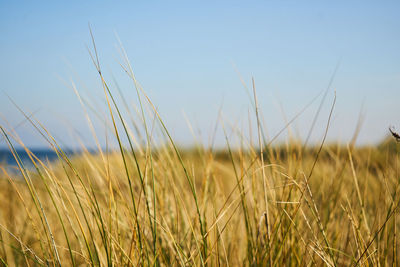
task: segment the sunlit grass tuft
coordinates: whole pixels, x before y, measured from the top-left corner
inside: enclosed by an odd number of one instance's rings
[[[116,149],[102,148],[85,104],[74,84],[74,89],[80,101],[98,149],[90,152],[84,148],[79,155],[69,156],[45,127],[23,112],[26,119],[43,138],[57,155],[59,159],[50,163],[42,161],[29,150],[12,130],[2,126],[1,131],[18,165],[18,173],[5,166],[0,166],[0,257],[2,264],[12,266],[77,266],[81,265],[106,266],[287,266],[314,265],[343,266],[396,266],[400,264],[397,255],[398,206],[400,201],[398,145],[392,140],[375,147],[355,147],[354,143],[339,145],[326,145],[324,141],[329,128],[330,116],[326,119],[324,139],[316,146],[306,146],[292,139],[284,145],[269,144],[260,117],[254,82],[253,89],[257,139],[253,140],[237,128],[229,129],[222,119],[217,124],[225,132],[225,150],[199,144],[194,150],[180,149],[171,135],[161,116],[136,79],[126,56],[121,66],[131,79],[136,90],[139,104],[137,112],[124,102],[120,106],[102,72],[95,46],[92,58],[98,72],[106,99],[108,116],[103,120],[113,132],[112,138],[118,143]],[[28,153],[31,162],[28,166],[19,158],[16,144]],[[155,133],[164,141],[156,144]],[[232,133],[238,142],[233,142]]]

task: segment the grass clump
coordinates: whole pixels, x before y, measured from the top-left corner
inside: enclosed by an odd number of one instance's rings
[[[397,248],[398,208],[400,199],[398,146],[393,140],[376,147],[355,147],[351,145],[331,145],[305,146],[300,142],[290,141],[281,146],[268,144],[261,122],[254,83],[253,90],[257,139],[246,138],[239,129],[232,129],[241,145],[235,147],[227,133],[225,150],[199,145],[193,150],[179,149],[154,105],[137,82],[128,61],[121,65],[133,82],[138,98],[137,122],[125,119],[123,113],[135,118],[127,105],[119,105],[102,73],[95,46],[92,58],[100,77],[107,103],[109,126],[118,145],[116,149],[102,149],[93,128],[93,135],[99,150],[90,152],[84,149],[79,155],[71,156],[63,150],[46,128],[26,114],[27,119],[43,137],[59,158],[53,162],[45,162],[36,157],[11,130],[1,127],[2,133],[18,164],[16,173],[6,166],[1,166],[0,183],[0,260],[5,266],[87,266],[284,266],[315,265],[342,266],[398,266]],[[15,145],[23,148],[30,158],[30,168],[20,159]],[[158,133],[163,143],[155,145],[154,133]],[[89,114],[85,112],[90,127],[92,124]],[[85,109],[84,101],[75,90]],[[330,117],[324,127],[329,128]],[[225,133],[228,131],[220,121]]]

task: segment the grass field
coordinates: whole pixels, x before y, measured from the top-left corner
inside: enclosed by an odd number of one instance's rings
[[[133,126],[120,110],[124,105],[116,102],[112,91],[104,79],[95,52],[93,59],[103,85],[113,137],[119,146],[110,152],[100,148],[96,153],[86,152],[69,158],[45,127],[26,114],[26,120],[32,124],[59,156],[59,160],[49,163],[40,161],[31,153],[32,166],[28,168],[20,161],[14,148],[17,144],[29,151],[11,129],[1,128],[2,133],[19,164],[16,172],[2,165],[0,175],[0,257],[3,264],[9,266],[87,266],[268,266],[398,266],[398,207],[400,199],[399,166],[399,148],[394,139],[388,139],[377,147],[357,147],[353,144],[325,144],[324,140],[313,146],[290,140],[280,145],[269,145],[260,122],[256,93],[254,89],[254,129],[257,139],[246,138],[239,130],[234,131],[239,144],[233,144],[227,134],[225,149],[216,150],[208,146],[197,145],[192,150],[180,149],[175,143],[161,117],[136,80],[128,64],[123,67],[133,81],[138,94],[140,124]],[[153,132],[161,133],[164,138],[162,144],[154,145]],[[330,116],[324,125],[315,126],[329,131]],[[139,127],[144,134],[140,143],[135,127]]]

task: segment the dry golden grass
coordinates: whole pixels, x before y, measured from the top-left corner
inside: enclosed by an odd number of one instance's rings
[[[265,139],[253,80],[254,112],[255,110],[257,140],[246,139],[238,129],[231,129],[240,143],[234,146],[226,133],[226,148],[216,152],[210,147],[200,145],[191,151],[178,149],[153,104],[138,84],[127,60],[121,65],[133,82],[138,96],[138,112],[131,111],[129,105],[122,105],[127,110],[122,112],[102,74],[95,46],[93,60],[103,86],[110,118],[104,120],[113,132],[118,147],[110,153],[100,149],[95,153],[86,152],[69,158],[46,128],[29,116],[24,115],[58,155],[58,160],[51,163],[42,162],[33,155],[13,131],[0,126],[1,132],[19,164],[16,173],[6,166],[0,167],[0,261],[7,266],[188,266],[399,266],[397,240],[399,193],[399,150],[396,143],[390,140],[377,147],[358,148],[353,145],[329,145],[305,146],[298,142],[290,141],[281,146],[271,146]],[[31,167],[24,165],[13,146],[17,143],[31,155]],[[164,145],[154,145],[153,132],[160,133]],[[73,86],[85,110],[87,106]],[[93,125],[89,113],[86,113],[89,126]],[[320,126],[329,129],[330,115],[326,125]],[[126,121],[121,113],[130,115]],[[93,127],[93,139],[98,140]],[[138,118],[139,124],[129,119]],[[221,120],[222,128],[227,131]]]
[[[0,255],[6,265],[57,265],[58,261],[65,265],[188,265],[230,265],[234,266],[255,265],[295,266],[312,264],[345,266],[354,265],[397,265],[396,229],[398,214],[395,210],[399,203],[398,155],[386,148],[372,148],[354,149],[338,146],[329,146],[322,150],[311,178],[308,175],[318,153],[312,149],[302,152],[301,146],[295,144],[266,151],[264,168],[267,188],[269,227],[266,225],[263,176],[260,155],[255,151],[215,152],[202,150],[182,153],[183,161],[195,186],[195,191],[205,235],[201,229],[193,195],[179,159],[170,147],[153,151],[151,168],[149,154],[136,155],[144,179],[141,185],[133,156],[126,152],[127,167],[132,185],[128,182],[121,154],[117,152],[104,155],[104,160],[98,155],[86,154],[74,157],[67,163],[63,160],[25,172],[26,181],[3,172],[0,192],[2,201],[0,209],[1,238]],[[133,189],[136,211],[134,211],[129,188]],[[152,179],[154,174],[154,191]]]

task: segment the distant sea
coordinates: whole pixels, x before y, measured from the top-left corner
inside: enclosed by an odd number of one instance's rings
[[[42,161],[46,162],[49,161],[53,161],[57,159],[58,158],[56,153],[52,150],[46,149],[32,149],[31,152]],[[10,167],[13,166],[17,166],[17,163],[13,155],[10,150],[4,149],[0,149],[0,164],[5,165]],[[23,163],[27,165],[27,166],[31,166],[32,164],[30,159],[28,155],[25,150],[17,150],[17,152]],[[71,155],[75,152],[69,151],[68,150],[67,155]]]

